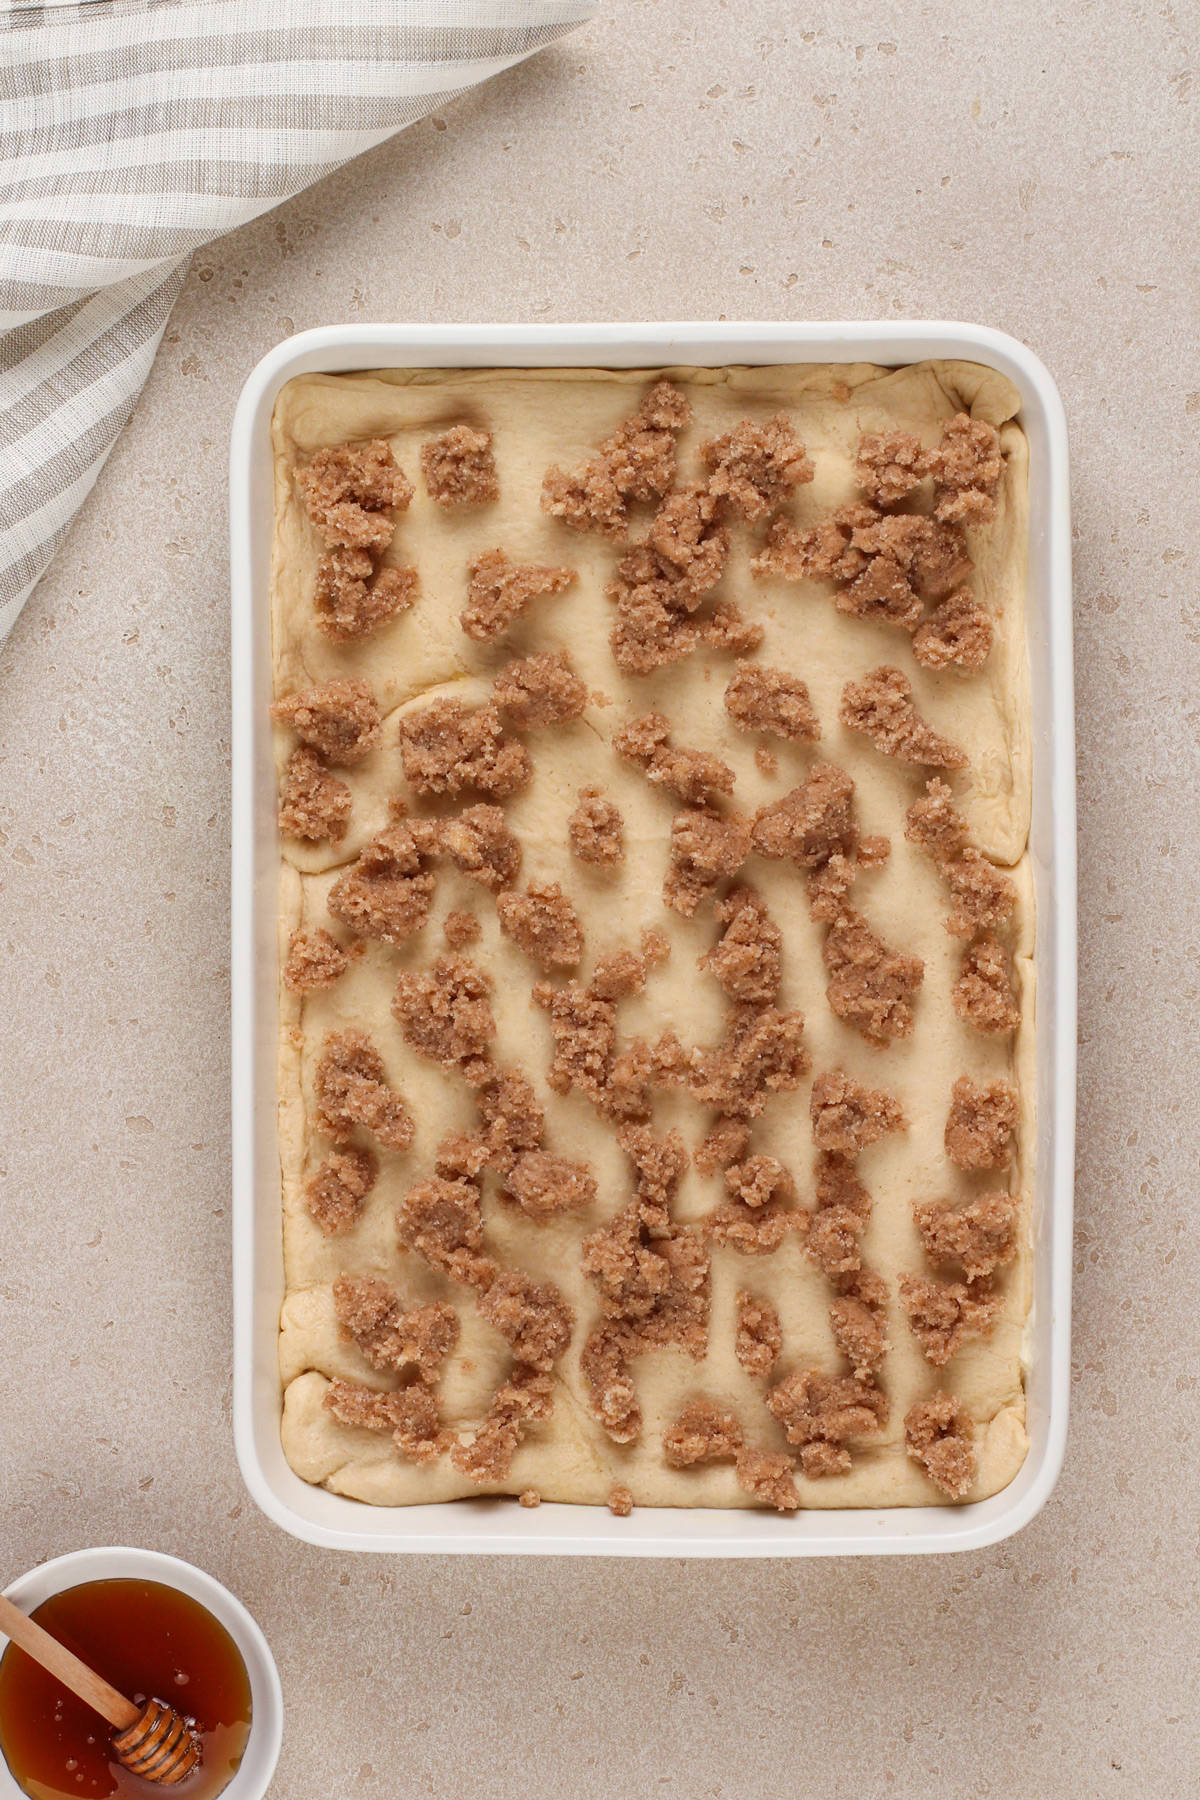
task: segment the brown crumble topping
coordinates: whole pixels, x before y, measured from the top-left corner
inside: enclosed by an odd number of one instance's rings
[[[836,1283],[849,1275],[857,1274],[862,1267],[859,1241],[867,1226],[867,1214],[841,1204],[831,1204],[817,1209],[810,1219],[806,1239],[807,1252],[826,1278]]]
[[[659,381],[636,410],[600,444],[597,454],[569,473],[552,466],[543,481],[542,508],[576,530],[597,530],[612,536],[622,536],[627,524],[629,503],[664,495],[675,480],[675,437],[691,417],[691,406],[684,396],[667,381]]]
[[[635,995],[644,989],[647,973],[646,960],[627,948],[597,958],[589,989],[593,996],[604,1001],[615,1001]]]
[[[351,790],[327,770],[316,752],[305,746],[293,751],[285,768],[279,799],[278,826],[282,835],[302,840],[339,842],[347,833],[352,807]]]
[[[716,522],[717,502],[705,488],[690,488],[669,496],[656,516],[646,541],[633,547],[618,563],[615,578],[606,591],[616,607],[618,620],[610,639],[616,664],[625,674],[644,675],[690,654],[702,643],[713,649],[742,654],[760,645],[763,629],[747,620],[733,601],[717,601],[707,619],[691,617],[720,579],[728,556],[729,538],[726,528]]]
[[[573,1326],[573,1313],[556,1287],[548,1283],[536,1283],[517,1269],[500,1269],[478,1301],[480,1315],[501,1335],[512,1350],[516,1363],[546,1372],[569,1345]]]
[[[668,870],[664,881],[663,896],[666,906],[686,917],[693,917],[700,903],[714,893],[721,880],[737,874],[751,849],[751,828],[749,820],[739,815],[726,815],[699,808],[690,808],[676,814],[672,822]]]
[[[468,712],[459,701],[442,697],[400,721],[400,747],[405,776],[417,793],[456,795],[466,789],[474,789],[499,799],[511,794],[528,783],[532,765],[524,746],[504,734],[498,709],[493,702]]]
[[[752,825],[752,846],[760,854],[775,860],[790,860],[809,873],[808,886],[810,909],[815,918],[834,919],[852,883],[860,851],[853,806],[855,787],[851,777],[834,764],[816,763],[803,784],[757,812]]]
[[[502,809],[494,804],[480,803],[466,809],[456,817],[439,822],[438,835],[439,846],[448,853],[459,870],[494,894],[513,885],[520,871],[522,856],[519,840],[509,827]]]
[[[436,1401],[428,1388],[419,1384],[384,1393],[347,1381],[333,1379],[325,1395],[324,1406],[342,1423],[371,1430],[391,1432],[396,1449],[408,1459],[421,1464],[442,1455],[445,1443]]]
[[[733,1012],[725,1040],[711,1050],[692,1050],[686,1084],[694,1099],[728,1117],[752,1118],[760,1115],[772,1093],[793,1091],[799,1087],[812,1062],[803,1043],[804,1018],[800,1012],[782,1013],[773,1007],[759,1008],[740,1007]]]
[[[974,1442],[974,1425],[969,1415],[951,1396],[940,1392],[910,1408],[905,1419],[906,1448],[909,1455],[920,1464],[933,1482],[952,1500],[962,1499],[974,1483],[977,1473],[977,1458]]]
[[[815,1181],[817,1204],[822,1209],[842,1207],[866,1220],[870,1211],[870,1197],[857,1171],[855,1151],[821,1150],[815,1162]]]
[[[541,1494],[536,1488],[530,1488],[522,1491],[518,1498],[518,1504],[527,1509],[535,1509],[541,1505]]]
[[[886,1422],[888,1409],[886,1397],[878,1387],[851,1376],[824,1376],[812,1369],[796,1372],[776,1385],[767,1395],[767,1408],[783,1428],[789,1442],[799,1447],[802,1472],[812,1479],[850,1472],[851,1464],[849,1442],[876,1433]]]
[[[764,422],[743,419],[732,431],[700,444],[699,457],[710,470],[709,492],[741,514],[747,522],[755,523],[783,503],[796,487],[813,481],[815,470],[787,415],[781,413]]]
[[[337,1235],[351,1228],[359,1217],[366,1198],[377,1178],[378,1165],[373,1153],[364,1149],[349,1149],[331,1154],[305,1185],[305,1202],[310,1215],[325,1235]]]
[[[940,444],[929,454],[928,465],[934,480],[934,510],[937,520],[973,526],[985,525],[997,516],[995,498],[1003,471],[998,432],[991,424],[960,412],[944,429]]]
[[[493,686],[493,700],[517,730],[526,730],[569,722],[581,716],[589,696],[584,682],[575,674],[565,651],[541,653],[510,662],[500,672]]]
[[[297,929],[290,938],[287,958],[282,973],[283,984],[292,992],[300,993],[331,987],[342,975],[350,963],[347,953],[328,932],[321,928]]]
[[[622,1486],[616,1486],[610,1491],[607,1502],[608,1508],[615,1516],[624,1518],[630,1516],[634,1506],[634,1499],[630,1490]]]
[[[604,796],[598,787],[589,787],[581,790],[577,804],[568,821],[568,836],[571,851],[578,860],[588,865],[611,867],[624,859],[624,837],[622,816],[615,804]]]
[[[427,491],[434,502],[444,508],[487,504],[499,498],[499,488],[490,432],[459,424],[423,444],[420,453],[421,467]]]
[[[957,1210],[936,1202],[921,1202],[914,1209],[914,1217],[927,1257],[935,1264],[958,1263],[970,1282],[989,1275],[1013,1260],[1017,1252],[1016,1222],[1017,1206],[1014,1198],[1005,1194],[991,1194],[983,1197]]]
[[[698,621],[697,628],[700,642],[709,648],[742,657],[759,648],[764,638],[763,626],[747,619],[738,605],[730,600],[724,599],[716,602],[707,618]]]
[[[785,518],[776,519],[769,528],[762,549],[750,562],[756,576],[773,575],[792,582],[815,579],[849,581],[863,571],[867,558],[850,544],[855,526],[872,523],[878,516],[872,507],[859,504],[841,508],[829,519],[803,531]]]
[[[443,935],[448,946],[456,950],[464,949],[478,940],[481,934],[481,923],[475,915],[465,910],[453,910],[447,914],[443,924]]]
[[[869,1043],[880,1046],[913,1033],[912,999],[924,977],[924,964],[920,958],[904,955],[888,948],[859,914],[847,908],[830,927],[823,946],[823,958],[831,977],[826,994],[833,1014],[858,1030]]]
[[[397,465],[390,446],[380,438],[358,445],[345,444],[317,450],[306,467],[296,472],[295,480],[312,523],[327,545],[381,553],[390,542],[395,528],[394,512],[406,510],[413,496],[413,486]]]
[[[522,1152],[504,1184],[504,1194],[532,1219],[546,1219],[565,1212],[583,1212],[595,1202],[597,1191],[595,1178],[585,1163],[536,1149]]]
[[[905,817],[905,836],[940,865],[959,857],[967,843],[967,826],[962,814],[954,807],[949,786],[939,778],[933,777],[926,782],[926,795],[910,806]]]
[[[293,730],[303,743],[320,752],[328,762],[337,765],[350,765],[359,761],[378,743],[381,735],[381,717],[370,683],[361,679],[336,679],[323,686],[312,688],[277,701],[269,708],[272,720]]]
[[[1016,905],[1017,893],[1013,880],[976,849],[967,846],[958,857],[943,864],[942,872],[950,888],[956,908],[944,923],[950,935],[970,939],[977,931],[988,930],[1002,924],[1010,917]]]
[[[954,1082],[945,1130],[945,1151],[950,1160],[963,1170],[987,1170],[1005,1167],[1011,1160],[1018,1117],[1018,1097],[1016,1089],[1009,1082],[997,1081],[985,1087],[977,1086],[965,1075]]]
[[[927,1360],[937,1367],[944,1366],[968,1338],[988,1335],[994,1327],[1002,1303],[986,1281],[974,1281],[967,1284],[945,1282],[913,1274],[901,1275],[898,1285],[901,1302],[908,1316],[910,1328]]]
[[[978,1031],[990,1034],[1010,1033],[1020,1024],[1020,1014],[1011,985],[1006,955],[1002,946],[994,937],[984,936],[965,953],[961,973],[952,991],[952,1003],[959,1016]]]
[[[708,486],[691,486],[666,495],[649,528],[646,543],[651,553],[658,558],[660,569],[676,590],[679,602],[689,611],[718,583],[728,557],[730,542],[728,530],[718,522],[718,504]]]
[[[548,1012],[555,1052],[546,1078],[552,1090],[564,1094],[573,1090],[581,1092],[607,1116],[613,1116],[617,1102],[611,1090],[612,1067],[616,1056],[616,1004],[593,994],[573,980],[558,988],[542,982],[533,987],[533,1001]],[[642,1106],[633,1108],[644,1117],[649,1111],[648,1090]],[[632,1096],[621,1096],[626,1104]]]
[[[327,902],[330,914],[360,936],[400,945],[425,924],[433,898],[435,878],[424,866],[424,854],[418,836],[410,825],[397,822],[368,844],[330,889]]]
[[[836,1343],[850,1364],[854,1377],[865,1381],[880,1368],[890,1347],[885,1310],[887,1295],[886,1285],[879,1276],[866,1272],[859,1272],[850,1290],[833,1299],[829,1309],[830,1326]]]
[[[920,485],[927,473],[926,455],[916,435],[900,431],[886,433],[864,435],[859,442],[855,466],[858,484],[872,502],[881,506],[892,505],[904,499]]]
[[[907,1129],[907,1123],[899,1102],[891,1095],[858,1082],[840,1069],[817,1075],[812,1085],[811,1114],[813,1136],[818,1149],[845,1155],[855,1154],[893,1131]]]
[[[382,1058],[365,1033],[355,1027],[327,1034],[313,1078],[316,1128],[338,1144],[348,1143],[357,1125],[371,1132],[385,1148],[402,1152],[410,1146],[414,1132],[414,1122],[400,1095],[389,1086]]]
[[[461,1068],[470,1077],[474,1065],[487,1060],[496,1025],[489,998],[493,984],[491,978],[465,957],[454,955],[438,957],[427,971],[403,971],[398,978],[391,1008],[401,1027],[403,1038],[415,1051],[448,1069]]]
[[[806,1230],[809,1215],[797,1209],[795,1184],[789,1171],[776,1159],[766,1155],[753,1155],[728,1166],[723,1173],[730,1200],[710,1213],[704,1222],[704,1230],[715,1243],[748,1255],[766,1254],[778,1248],[789,1232]]]
[[[417,595],[418,576],[415,567],[384,567],[376,575],[370,555],[358,550],[333,550],[319,565],[314,593],[314,606],[318,628],[334,642],[351,642],[369,636],[382,625],[410,609]]]
[[[899,669],[881,665],[860,682],[846,682],[838,715],[843,725],[868,736],[880,752],[904,762],[953,769],[965,767],[967,759],[962,750],[932,728],[919,714],[913,702],[911,684]]]
[[[693,1160],[696,1167],[702,1174],[711,1175],[747,1157],[749,1143],[749,1131],[744,1121],[735,1119],[720,1119],[708,1132],[694,1154]]]
[[[476,1426],[471,1444],[459,1440],[450,1451],[450,1460],[458,1471],[479,1484],[502,1482],[509,1475],[513,1458],[531,1422],[543,1420],[549,1416],[553,1405],[552,1379],[546,1372],[517,1363],[506,1381],[497,1388],[484,1419]]]
[[[992,646],[994,630],[991,618],[984,608],[965,589],[947,597],[918,627],[913,636],[913,650],[916,661],[935,671],[954,665],[972,673],[979,671],[986,663]]]
[[[712,1461],[733,1460],[738,1480],[743,1489],[780,1511],[795,1511],[801,1503],[793,1481],[793,1462],[788,1456],[753,1449],[745,1445],[741,1425],[732,1413],[724,1411],[708,1398],[699,1398],[690,1403],[663,1435],[664,1454],[669,1467],[681,1469]]]
[[[764,745],[758,745],[754,752],[754,759],[757,767],[764,776],[773,777],[778,773],[778,759],[774,752]]]
[[[741,1289],[736,1295],[737,1319],[735,1338],[735,1353],[742,1368],[755,1379],[767,1379],[782,1351],[782,1328],[777,1310],[770,1301]]]
[[[494,1261],[482,1253],[482,1225],[479,1188],[467,1179],[434,1176],[413,1187],[406,1195],[397,1216],[397,1230],[400,1247],[411,1250],[456,1282],[478,1288],[488,1286],[495,1272]]]
[[[501,636],[535,598],[560,593],[576,579],[576,570],[561,566],[525,565],[514,563],[503,549],[497,548],[484,553],[472,562],[469,570],[468,605],[460,615],[460,622],[466,635],[476,641],[490,642]]]
[[[497,912],[501,931],[509,938],[546,973],[558,968],[575,968],[581,960],[584,942],[582,926],[572,903],[558,883],[531,880],[525,893],[505,892],[497,896]]]
[[[640,767],[652,784],[663,786],[687,804],[702,805],[733,792],[734,772],[720,758],[700,751],[672,746],[669,722],[661,713],[651,713],[633,719],[614,735],[612,745],[618,755]]]
[[[788,741],[811,742],[820,738],[820,728],[804,682],[787,671],[741,662],[725,690],[724,703],[726,712],[739,730],[768,732]]]
[[[405,1309],[394,1289],[377,1278],[352,1278],[343,1274],[337,1277],[333,1286],[334,1309],[342,1336],[355,1343],[370,1365],[380,1370],[413,1368],[421,1382],[430,1385],[436,1381],[444,1363],[459,1341],[460,1323],[454,1308],[444,1303],[430,1303]]]
[[[719,943],[700,958],[700,967],[708,970],[732,1001],[766,1005],[778,997],[782,970],[782,933],[768,915],[765,903],[753,889],[738,888],[731,891],[714,909],[717,919],[724,927]]]

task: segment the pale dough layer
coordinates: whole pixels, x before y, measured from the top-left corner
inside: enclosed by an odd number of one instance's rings
[[[754,661],[791,670],[806,681],[823,730],[818,746],[778,744],[778,774],[767,778],[753,759],[758,739],[732,731],[721,701],[734,659],[704,651],[645,680],[621,677],[608,649],[614,611],[602,593],[620,548],[561,526],[538,509],[547,466],[575,464],[632,408],[655,371],[395,371],[297,378],[282,391],[275,410],[276,536],[271,600],[277,694],[350,673],[367,676],[387,714],[381,746],[343,777],[355,795],[350,832],[338,847],[285,844],[280,893],[280,953],[298,924],[330,925],[324,901],[335,876],[387,822],[387,796],[406,792],[397,740],[397,714],[443,692],[481,702],[497,669],[512,656],[562,647],[597,700],[577,723],[528,735],[535,777],[505,808],[525,850],[521,880],[559,880],[586,921],[585,982],[598,955],[636,943],[646,924],[667,930],[673,955],[619,1016],[628,1036],[674,1028],[687,1045],[721,1037],[725,997],[695,964],[718,934],[709,906],[685,921],[661,903],[667,834],[676,803],[606,748],[615,730],[635,712],[664,711],[680,744],[716,751],[736,770],[735,805],[748,813],[799,783],[815,759],[837,762],[854,776],[860,829],[891,839],[888,863],[861,876],[853,900],[889,944],[925,959],[912,1037],[880,1051],[830,1013],[819,928],[809,918],[802,879],[790,866],[751,856],[740,878],[758,888],[785,937],[782,1007],[802,1009],[815,1073],[836,1066],[901,1098],[911,1129],[863,1152],[858,1168],[875,1202],[863,1259],[890,1284],[889,1425],[841,1478],[796,1481],[806,1507],[936,1504],[941,1496],[903,1451],[903,1416],[913,1401],[946,1386],[976,1419],[979,1474],[972,1500],[1005,1487],[1026,1455],[1021,1349],[1031,1298],[1033,1115],[1033,890],[1028,854],[1031,755],[1024,619],[1027,449],[1011,384],[977,364],[933,363],[888,371],[867,365],[662,370],[686,390],[696,415],[680,442],[680,479],[689,478],[697,442],[744,419],[787,410],[817,469],[785,510],[803,526],[854,497],[852,452],[863,431],[905,428],[934,443],[945,420],[964,409],[999,426],[1007,464],[997,521],[971,537],[975,593],[996,620],[995,648],[982,675],[931,674],[916,664],[904,633],[839,615],[827,586],[754,579],[747,564],[757,535],[739,527],[718,597],[731,597],[766,630]],[[337,1272],[382,1275],[408,1299],[448,1298],[463,1310],[463,1338],[438,1392],[448,1424],[469,1430],[509,1366],[509,1349],[458,1290],[395,1244],[394,1214],[406,1190],[429,1173],[438,1139],[475,1118],[465,1085],[409,1051],[389,1010],[396,974],[443,951],[441,920],[454,907],[475,912],[484,932],[470,952],[495,978],[496,1061],[525,1068],[548,1115],[547,1147],[590,1162],[601,1196],[589,1215],[535,1225],[484,1193],[485,1238],[491,1253],[557,1285],[576,1311],[575,1341],[557,1368],[555,1412],[520,1447],[504,1492],[536,1487],[545,1499],[600,1503],[620,1483],[643,1505],[749,1505],[727,1465],[672,1472],[661,1458],[661,1431],[702,1392],[738,1411],[750,1442],[781,1451],[787,1443],[734,1354],[734,1294],[742,1286],[775,1302],[785,1342],[774,1380],[800,1367],[844,1370],[827,1322],[832,1289],[793,1238],[765,1258],[713,1251],[710,1349],[701,1364],[676,1351],[652,1353],[634,1365],[646,1424],[639,1444],[615,1446],[590,1414],[577,1355],[598,1308],[579,1266],[580,1241],[632,1197],[627,1164],[610,1128],[579,1095],[563,1098],[546,1088],[550,1030],[528,996],[539,971],[499,933],[491,897],[441,862],[433,917],[402,951],[373,943],[331,991],[281,999],[280,1142],[286,1285],[280,1338],[284,1453],[302,1478],[380,1505],[439,1500],[482,1491],[442,1461],[417,1468],[400,1460],[387,1437],[341,1425],[320,1405],[329,1378],[388,1385],[336,1331],[330,1287]],[[1020,895],[1013,940],[1024,1022],[1013,1040],[984,1037],[961,1022],[949,1004],[962,946],[942,929],[949,899],[934,867],[903,838],[903,811],[924,789],[922,772],[887,759],[836,720],[842,685],[884,662],[904,668],[923,717],[969,750],[970,768],[950,780],[978,847],[1011,869]],[[383,435],[418,488],[387,559],[420,570],[416,607],[362,645],[333,645],[315,628],[311,599],[320,549],[294,491],[292,469],[318,446]],[[1022,1201],[1021,1254],[1001,1277],[1005,1312],[991,1337],[967,1344],[941,1373],[922,1358],[894,1294],[901,1272],[928,1272],[910,1214],[918,1198],[964,1199],[1006,1187]],[[351,1023],[367,1029],[418,1122],[411,1151],[380,1154],[381,1175],[354,1230],[328,1240],[307,1216],[302,1187],[329,1147],[306,1130],[313,1070],[327,1031]],[[458,625],[470,559],[500,544],[514,559],[569,564],[579,577],[563,595],[537,601],[495,647],[472,644]],[[965,1176],[947,1161],[941,1140],[953,1081],[1014,1079],[1022,1095],[1019,1153],[1009,1172]],[[492,430],[502,497],[493,506],[442,513],[423,492],[419,445],[456,422]],[[567,853],[565,824],[582,786],[600,782],[625,817],[627,860],[615,871],[587,870]],[[753,1130],[752,1149],[781,1158],[812,1205],[809,1082],[772,1100]],[[722,1182],[688,1170],[675,1214],[695,1220],[726,1198]],[[712,1118],[674,1095],[656,1108],[656,1128],[677,1124],[693,1149]]]

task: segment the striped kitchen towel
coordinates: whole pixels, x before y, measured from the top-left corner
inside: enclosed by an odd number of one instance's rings
[[[596,0],[8,0],[0,0],[0,643],[67,532],[138,397],[195,248],[257,216],[486,79],[560,38],[593,14]]]

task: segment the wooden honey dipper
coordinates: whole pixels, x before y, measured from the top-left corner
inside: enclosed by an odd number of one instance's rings
[[[149,1782],[173,1785],[182,1781],[200,1764],[200,1747],[189,1724],[166,1704],[150,1698],[142,1709],[131,1702],[10,1601],[0,1595],[0,1631],[115,1728],[111,1749],[124,1766]]]

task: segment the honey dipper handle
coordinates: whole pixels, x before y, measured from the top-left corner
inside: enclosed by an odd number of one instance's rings
[[[125,1730],[141,1717],[140,1710],[14,1604],[0,1594],[0,1631],[42,1667],[118,1730]]]

